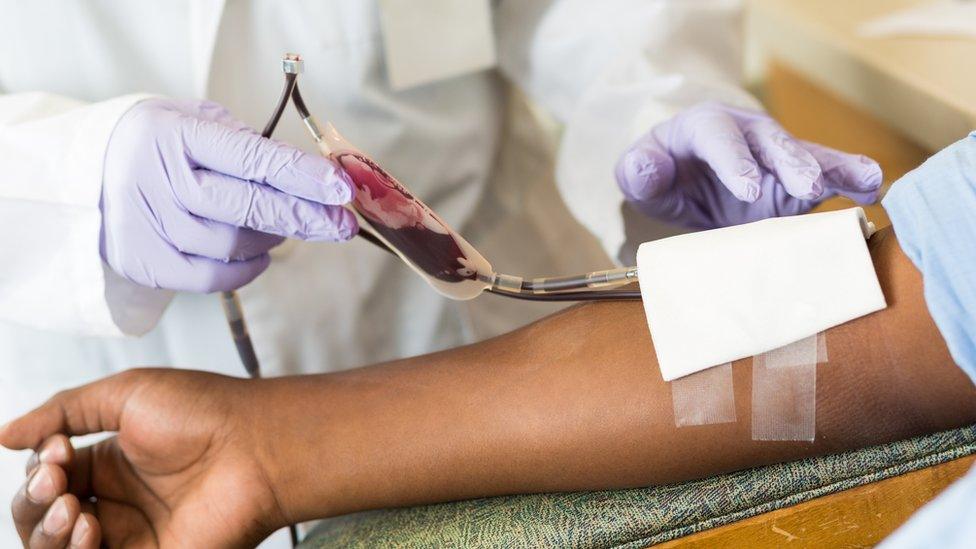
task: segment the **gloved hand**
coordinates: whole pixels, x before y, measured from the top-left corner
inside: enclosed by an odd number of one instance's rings
[[[344,172],[326,159],[260,136],[214,102],[153,99],[140,102],[122,117],[111,135],[103,165],[101,258],[119,275],[144,286],[197,292],[223,291],[239,288],[257,277],[270,263],[268,251],[288,237],[314,241],[337,241],[350,239],[359,229],[354,215],[340,205],[352,200],[354,188]]]
[[[616,179],[627,200],[643,213],[659,220],[697,229],[708,229],[745,223],[771,217],[805,213],[830,196],[843,195],[863,204],[874,203],[883,180],[878,163],[862,155],[853,155],[793,138],[766,113],[738,109],[715,103],[704,103],[689,109],[658,125],[632,145],[616,165]]]

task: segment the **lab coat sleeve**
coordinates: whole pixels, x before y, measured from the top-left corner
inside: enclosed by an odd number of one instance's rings
[[[708,100],[749,108],[760,108],[758,102],[741,88],[742,12],[740,0],[604,0],[503,0],[498,6],[495,19],[499,67],[504,75],[522,88],[537,103],[548,110],[565,125],[556,166],[558,187],[572,214],[600,240],[608,254],[617,260],[628,237],[644,239],[675,232],[674,228],[652,227],[644,219],[638,235],[625,227],[624,198],[614,180],[614,164],[631,143],[657,123],[694,104]]]
[[[124,112],[146,96],[131,95],[96,103],[86,103],[47,93],[0,94],[0,263],[0,320],[45,330],[100,336],[144,333],[154,325],[171,298],[171,292],[139,287],[119,277],[102,262],[99,250],[101,222],[99,205],[104,154],[113,128]]]

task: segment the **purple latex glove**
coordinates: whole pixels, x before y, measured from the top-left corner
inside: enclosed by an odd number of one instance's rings
[[[658,125],[632,145],[616,165],[616,179],[627,200],[643,213],[659,220],[692,228],[707,229],[744,223],[772,217],[805,213],[822,201],[836,195],[846,196],[862,204],[875,203],[882,181],[881,170],[877,163],[862,155],[853,155],[793,138],[778,123],[765,113],[738,109],[715,103],[704,103],[689,109]]]
[[[259,136],[221,106],[213,102],[154,99],[139,102],[121,118],[111,136],[103,164],[101,257],[120,275],[143,286],[197,292],[234,290],[250,282],[269,266],[269,251],[286,237],[314,241],[349,240],[359,229],[354,215],[340,205],[352,200],[354,189],[347,175],[329,160]]]

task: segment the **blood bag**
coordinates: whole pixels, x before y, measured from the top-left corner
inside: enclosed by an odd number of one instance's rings
[[[356,188],[356,195],[351,205],[361,222],[361,230],[367,230],[374,234],[416,271],[438,292],[450,298],[461,300],[473,299],[489,287],[493,272],[489,262],[423,202],[366,155],[343,138],[331,124],[327,124],[319,145],[322,152],[342,167],[352,180]]]

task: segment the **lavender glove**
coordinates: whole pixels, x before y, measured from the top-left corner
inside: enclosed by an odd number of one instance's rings
[[[220,105],[210,102],[152,99],[138,103],[120,119],[111,137],[105,154],[101,208],[102,216],[101,254],[105,262],[120,275],[143,286],[198,292],[233,290],[250,282],[269,266],[269,251],[286,237],[317,241],[349,240],[359,229],[354,215],[340,205],[352,200],[354,189],[346,174],[326,159],[259,136]]]
[[[744,223],[772,217],[805,213],[820,202],[835,195],[846,196],[862,204],[875,203],[882,181],[881,170],[877,163],[865,156],[849,154],[794,138],[765,113],[738,109],[715,103],[704,103],[689,109],[658,125],[632,145],[616,165],[616,179],[628,201],[645,214],[659,220],[697,229],[707,229]]]

